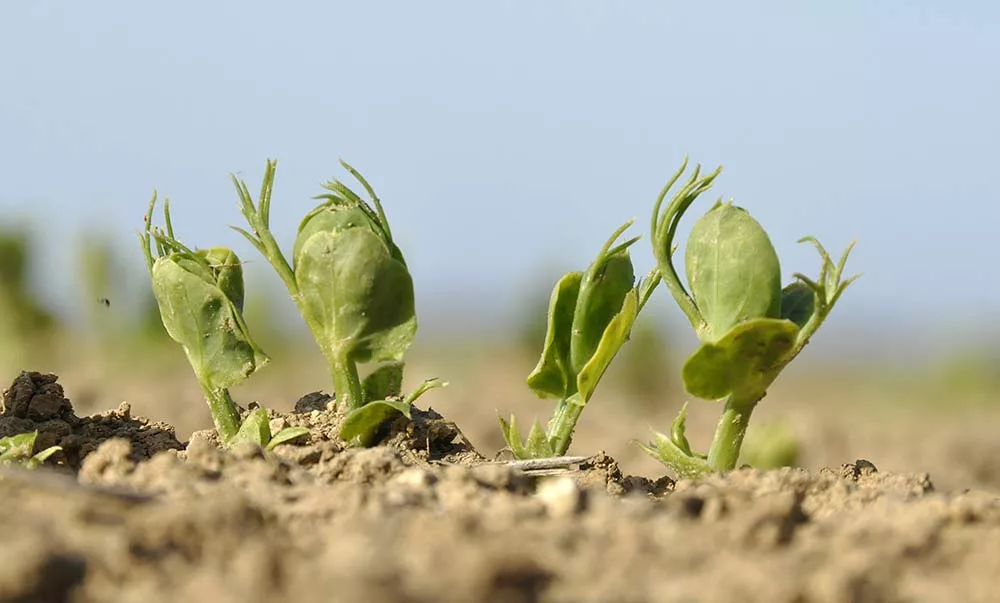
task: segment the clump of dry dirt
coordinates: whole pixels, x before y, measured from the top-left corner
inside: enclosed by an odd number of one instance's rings
[[[482,602],[581,601],[676,602],[699,601],[803,602],[995,601],[995,576],[1000,575],[1000,498],[987,492],[935,492],[929,476],[882,473],[865,460],[814,473],[792,469],[765,472],[747,469],[698,481],[624,476],[613,459],[600,453],[567,466],[531,471],[484,459],[452,423],[433,411],[416,411],[412,421],[396,420],[383,431],[381,445],[366,449],[348,448],[336,439],[340,418],[329,397],[316,393],[301,399],[292,413],[272,413],[272,427],[303,425],[311,431],[304,444],[278,446],[272,454],[250,445],[222,451],[209,432],[197,432],[186,444],[177,443],[169,427],[129,417],[127,411],[77,419],[53,376],[25,373],[4,396],[3,430],[63,421],[47,443],[80,442],[59,460],[64,472],[4,469],[0,477],[0,496],[10,504],[0,523],[6,546],[0,548],[0,601],[267,601]]]
[[[144,419],[132,417],[129,404],[123,402],[116,410],[83,418],[77,417],[55,375],[35,372],[22,372],[4,392],[0,409],[0,437],[38,430],[38,435],[35,442],[35,452],[58,444],[62,449],[49,463],[77,470],[82,459],[92,452],[103,442],[112,438],[122,438],[129,442],[131,449],[130,454],[135,460],[146,459],[163,450],[181,450],[184,446],[176,439],[173,427],[163,423],[151,423]]]

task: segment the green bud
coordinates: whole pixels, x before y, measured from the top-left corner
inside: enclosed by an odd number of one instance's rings
[[[627,338],[638,311],[633,267],[627,248],[638,239],[633,239],[611,249],[614,243],[631,221],[617,231],[606,243],[598,256],[585,273],[576,272],[568,273],[557,283],[550,301],[546,336],[542,355],[537,366],[528,378],[528,384],[539,396],[564,399],[578,392],[582,393],[585,402],[590,396],[597,381]],[[588,374],[587,387],[581,388],[580,376],[595,371],[584,371],[592,363],[600,366],[595,374]],[[633,299],[631,303],[625,303],[630,294]]]
[[[217,247],[207,250],[173,252],[156,259],[151,268],[153,292],[159,306],[163,324],[172,339],[183,346],[193,368],[211,388],[227,388],[241,382],[267,362],[268,358],[252,339],[240,313],[244,296],[242,267],[237,256],[229,249]]]
[[[195,252],[205,258],[211,271],[211,278],[238,311],[243,312],[245,291],[242,266],[238,257],[232,250],[224,247],[214,247],[204,250],[199,250]]]
[[[658,271],[652,271],[647,279],[637,284],[628,248],[637,241],[638,236],[616,245],[616,241],[633,222],[629,221],[616,230],[606,242],[586,272],[570,272],[557,283],[550,300],[546,334],[541,358],[527,379],[527,385],[540,397],[560,399],[553,416],[544,432],[537,422],[532,427],[526,442],[522,443],[515,419],[500,422],[504,436],[517,459],[565,454],[578,419],[612,361],[628,339],[638,314],[660,279]]]
[[[779,318],[782,294],[780,266],[777,254],[767,234],[758,222],[751,217],[747,211],[730,203],[718,203],[693,226],[685,251],[685,267],[693,299],[705,323],[705,328],[698,333],[703,341],[718,341],[735,325],[752,318]]]
[[[348,353],[356,362],[399,360],[412,341],[416,331],[416,320],[412,279],[398,249],[358,208],[325,207],[305,220],[296,239],[294,257],[295,276],[307,321],[319,327],[320,333],[315,333],[322,349],[333,353]]]
[[[324,185],[331,193],[319,196],[325,200],[303,219],[293,247],[293,287],[301,313],[330,366],[338,401],[345,403],[348,409],[356,409],[368,402],[357,372],[357,363],[391,361],[400,361],[414,339],[417,327],[412,279],[399,249],[393,242],[389,225],[380,202],[366,181],[356,171],[344,164],[366,188],[374,204],[374,209],[338,180]]]
[[[571,364],[577,375],[593,356],[612,319],[621,312],[626,296],[634,288],[635,280],[634,269],[627,249],[620,249],[615,254],[594,263],[584,275],[580,284],[580,294],[578,298],[574,315],[571,349]]]

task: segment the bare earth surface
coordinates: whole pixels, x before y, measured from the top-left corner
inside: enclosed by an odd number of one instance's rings
[[[538,474],[484,458],[455,425],[434,411],[415,412],[414,421],[393,423],[377,448],[348,450],[335,437],[340,419],[329,398],[318,393],[302,398],[291,413],[274,413],[273,427],[300,425],[310,428],[309,439],[264,452],[253,446],[221,451],[210,432],[195,432],[188,442],[177,441],[173,427],[132,416],[129,406],[89,417],[77,417],[55,376],[23,372],[4,394],[0,436],[39,429],[38,447],[61,444],[52,469],[0,469],[0,496],[9,510],[0,517],[0,602],[325,601],[421,602],[634,602],[757,601],[778,603],[1000,601],[1000,497],[988,490],[937,491],[929,475],[882,472],[864,460],[810,473],[796,469],[739,471],[697,482],[625,476],[613,458],[601,453],[568,467]]]

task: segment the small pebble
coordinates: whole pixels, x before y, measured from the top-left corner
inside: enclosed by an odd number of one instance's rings
[[[537,487],[535,496],[543,503],[549,515],[556,518],[568,517],[578,512],[582,507],[582,492],[574,479],[567,477],[545,479]]]

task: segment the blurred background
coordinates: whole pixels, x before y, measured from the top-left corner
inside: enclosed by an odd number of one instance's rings
[[[546,420],[552,405],[535,399],[523,382],[540,352],[547,298],[559,275],[586,267],[609,234],[627,218],[638,218],[631,232],[645,235],[654,199],[685,155],[709,169],[726,166],[712,191],[746,207],[768,229],[787,273],[816,274],[819,259],[796,239],[815,234],[835,255],[857,238],[848,272],[864,272],[808,349],[775,384],[751,429],[794,444],[792,462],[809,467],[868,458],[881,468],[928,472],[944,486],[1000,485],[1000,344],[997,230],[1000,226],[1000,6],[986,2],[962,2],[718,3],[571,0],[538,2],[175,2],[161,5],[121,2],[64,3],[40,0],[0,6],[0,381],[23,369],[57,373],[80,412],[94,412],[128,400],[139,413],[176,424],[180,438],[211,423],[182,351],[165,337],[152,299],[136,235],[153,189],[171,200],[176,231],[190,246],[230,245],[248,264],[248,321],[275,361],[236,396],[287,410],[301,394],[331,387],[325,367],[279,281],[231,226],[241,222],[229,173],[243,177],[256,195],[266,158],[279,159],[271,226],[287,251],[323,180],[346,177],[336,161],[344,157],[365,175],[381,197],[415,279],[421,329],[411,355],[410,381],[438,374],[453,385],[424,400],[453,419],[488,456],[503,446],[494,413]],[[664,289],[659,290],[582,420],[574,451],[608,450],[630,471],[652,475],[661,470],[630,441],[666,428],[685,397],[677,371],[696,340]],[[718,411],[712,403],[696,402],[689,418],[691,439],[704,449]],[[653,263],[647,237],[632,249],[637,272],[645,273]],[[682,241],[694,217],[681,224]]]

